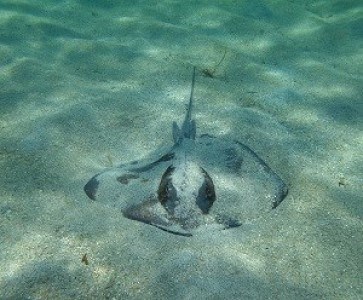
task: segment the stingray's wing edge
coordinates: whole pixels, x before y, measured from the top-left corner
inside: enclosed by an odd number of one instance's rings
[[[123,216],[129,219],[134,220],[150,225],[154,226],[162,230],[176,235],[185,236],[192,236],[191,233],[183,229],[178,225],[174,225],[168,218],[167,214],[160,215],[157,210],[157,208],[160,204],[157,199],[147,199],[147,200],[139,204],[128,207],[122,210]]]
[[[152,170],[160,164],[171,161],[174,157],[173,146],[171,149],[157,159],[153,159],[147,158],[143,160],[139,161],[134,161],[124,164],[117,166],[119,167],[109,168],[93,176],[85,185],[83,189],[87,196],[92,200],[96,200],[98,190],[100,183],[99,177],[108,172],[115,172],[115,174],[130,173],[136,174],[140,174]],[[132,179],[131,177],[127,179]],[[137,175],[133,175],[137,177]]]
[[[238,141],[235,141],[236,144],[250,153],[255,160],[262,165],[265,171],[275,178],[276,182],[278,182],[278,191],[279,191],[276,197],[275,201],[272,202],[272,207],[270,208],[274,209],[282,202],[287,195],[288,193],[288,187],[279,175],[272,170],[263,159],[260,158],[251,148],[244,144]]]

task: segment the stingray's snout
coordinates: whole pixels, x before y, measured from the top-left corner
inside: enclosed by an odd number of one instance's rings
[[[162,176],[157,193],[159,201],[170,215],[177,219],[183,219],[192,213],[197,214],[208,214],[216,198],[215,188],[212,179],[204,169],[200,167],[197,167],[197,173],[194,169],[194,176],[198,175],[198,180],[188,180],[191,178],[179,178],[178,169],[173,166],[169,166]]]

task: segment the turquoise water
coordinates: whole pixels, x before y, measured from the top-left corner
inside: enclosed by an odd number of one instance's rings
[[[227,299],[358,299],[362,297],[363,226],[362,221],[363,180],[362,17],[363,7],[360,1],[13,1],[2,0],[0,7],[0,299],[7,299]],[[95,174],[109,167],[141,158],[158,149],[172,145],[172,121],[182,122],[189,94],[191,69],[197,67],[195,99],[196,132],[235,139],[251,147],[289,185],[289,194],[277,209],[237,228],[224,231],[206,231],[189,238],[172,235],[147,225],[124,218],[120,212],[90,201],[83,191],[84,184]]]

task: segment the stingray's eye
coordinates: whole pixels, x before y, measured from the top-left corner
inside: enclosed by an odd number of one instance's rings
[[[96,175],[84,186],[84,190],[88,197],[93,200],[96,200],[96,195],[98,190],[99,184],[99,182],[97,178],[97,175]]]
[[[158,195],[158,199],[162,205],[164,205],[168,199],[168,194],[171,183],[171,176],[175,168],[171,166],[169,166],[166,170],[162,176],[157,193]]]
[[[176,191],[172,183],[172,174],[175,169],[173,166],[169,166],[162,176],[157,193],[159,202],[170,212],[175,208],[175,201],[177,197],[176,195]]]
[[[201,210],[203,214],[207,214],[212,206],[216,198],[215,190],[213,182],[211,178],[207,172],[202,168],[201,168],[203,176],[204,176],[204,181],[198,192],[198,195],[196,199],[196,203]]]

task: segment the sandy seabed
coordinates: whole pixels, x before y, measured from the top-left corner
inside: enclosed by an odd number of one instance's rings
[[[363,298],[363,98],[362,6],[359,1],[134,1],[19,1],[2,0],[0,6],[0,299],[358,299]],[[93,175],[108,167],[140,158],[160,147],[172,145],[171,123],[182,121],[189,93],[192,65],[198,69],[195,97],[195,115],[199,132],[232,138],[247,144],[273,168],[289,186],[289,194],[277,209],[253,222],[231,230],[202,232],[192,237],[176,236],[153,227],[124,218],[120,212],[91,201],[83,192],[83,186]]]

